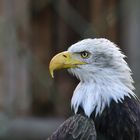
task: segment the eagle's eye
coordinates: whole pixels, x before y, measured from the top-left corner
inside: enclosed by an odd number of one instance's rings
[[[84,58],[88,58],[90,54],[89,52],[85,51],[81,52],[80,53],[81,57]]]

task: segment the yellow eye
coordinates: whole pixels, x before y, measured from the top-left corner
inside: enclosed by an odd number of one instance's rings
[[[84,51],[80,53],[81,57],[84,58],[88,58],[89,56],[89,52],[85,51]]]

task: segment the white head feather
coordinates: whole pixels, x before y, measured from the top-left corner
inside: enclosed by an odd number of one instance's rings
[[[123,55],[119,49],[115,44],[108,40],[103,38],[98,38],[100,39],[86,39],[79,42],[71,46],[68,50],[68,51],[73,53],[74,54],[80,53],[81,52],[86,51],[90,53],[90,55],[88,58],[84,59],[77,55],[81,61],[83,61],[87,63],[88,64],[83,65],[79,65],[78,68],[72,68],[68,70],[68,71],[76,76],[80,81],[74,92],[71,102],[71,104],[75,112],[76,114],[80,105],[81,108],[82,107],[86,115],[89,117],[95,109],[96,115],[101,114],[105,107],[110,105],[110,101],[113,100],[117,103],[119,102],[123,102],[124,96],[132,97],[129,95],[136,96],[133,92],[134,88],[133,84],[133,80],[131,76],[131,71],[126,62],[124,59],[125,55]]]

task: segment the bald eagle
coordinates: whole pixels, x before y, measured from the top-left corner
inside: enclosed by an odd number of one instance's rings
[[[76,43],[69,47],[67,51],[60,53],[53,57],[51,61],[49,67],[52,78],[54,70],[65,68],[71,73],[77,77],[80,81],[78,85],[74,91],[71,102],[72,109],[74,110],[75,114],[82,114],[93,119],[95,126],[97,134],[97,139],[100,139],[100,136],[107,140],[140,140],[140,103],[138,97],[134,94],[133,89],[134,91],[133,81],[131,71],[128,65],[125,60],[124,61],[125,56],[116,45],[112,42],[106,39],[102,38],[97,38],[93,39],[85,39]]]

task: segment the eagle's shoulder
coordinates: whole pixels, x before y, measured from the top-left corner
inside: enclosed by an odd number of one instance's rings
[[[116,103],[116,102],[112,100],[109,107],[106,107],[101,115],[96,117],[93,117],[94,119],[96,130],[100,130],[98,131],[107,137],[110,138],[109,140],[113,140],[111,139],[117,140],[122,140],[126,139],[129,140],[133,138],[135,140],[140,140],[140,103],[138,99],[134,97],[128,97],[126,96],[122,102],[120,102]],[[119,136],[115,138],[114,136]],[[98,132],[97,133],[98,135]]]

